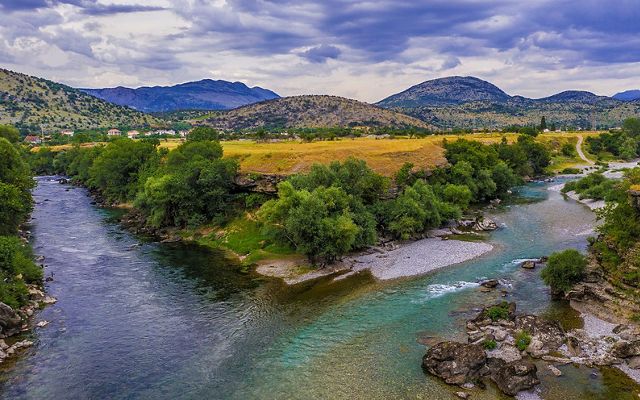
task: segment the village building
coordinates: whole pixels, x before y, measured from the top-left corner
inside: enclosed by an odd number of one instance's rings
[[[65,129],[60,131],[60,134],[64,136],[72,136],[74,135],[74,131],[72,130]]]
[[[40,137],[36,135],[27,135],[24,140],[24,142],[31,144],[38,144],[42,143],[42,141]]]
[[[127,132],[127,137],[131,139],[136,138],[140,135],[140,132],[136,130],[131,130]]]
[[[147,136],[154,135],[159,135],[157,136],[164,135],[169,135],[173,136],[177,133],[173,130],[158,130],[154,131],[151,131],[147,133]]]
[[[121,135],[121,131],[117,129],[113,128],[115,129],[110,129],[107,133],[108,136],[119,136]]]

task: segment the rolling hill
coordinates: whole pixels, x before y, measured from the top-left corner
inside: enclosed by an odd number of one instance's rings
[[[275,92],[257,87],[251,88],[240,82],[231,82],[220,80],[206,79],[194,82],[189,82],[172,86],[139,87],[135,89],[123,87],[100,89],[81,89],[83,92],[115,104],[126,106],[145,112],[163,112],[181,110],[224,110],[279,97]]]
[[[215,113],[202,121],[208,125],[221,129],[230,130],[263,128],[276,129],[280,128],[347,127],[391,127],[398,128],[407,127],[430,128],[429,124],[407,115],[366,103],[350,99],[335,96],[319,95],[304,95],[276,99],[245,106],[225,112]]]
[[[468,102],[479,101],[504,102],[511,97],[494,85],[490,83],[474,77],[464,77],[454,76],[427,81],[411,87],[399,93],[386,98],[376,104],[386,108],[409,108],[430,105],[438,105],[459,104]]]
[[[616,94],[612,97],[615,99],[622,101],[631,101],[640,100],[640,90],[628,90]]]
[[[139,127],[156,124],[157,120],[153,117],[126,107],[118,106],[96,98],[68,86],[43,79],[7,70],[0,68],[0,124],[12,124],[24,131],[32,131],[39,132],[41,126],[46,132],[61,129],[80,129],[105,128],[117,126],[132,127]]]
[[[539,123],[542,116],[549,122],[559,127],[574,128],[605,128],[619,126],[626,117],[640,116],[640,102],[624,102],[617,99],[598,95],[584,91],[566,91],[544,98],[532,99],[521,96],[510,96],[493,84],[473,77],[450,77],[427,81],[381,100],[377,105],[413,116],[441,129],[456,128],[497,129],[510,125],[530,125]]]

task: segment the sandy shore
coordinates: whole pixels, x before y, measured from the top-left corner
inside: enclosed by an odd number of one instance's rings
[[[353,273],[368,269],[374,277],[381,280],[386,280],[426,274],[432,271],[476,258],[492,250],[493,246],[487,243],[452,240],[444,240],[440,238],[428,238],[401,245],[396,249],[382,253],[366,254],[348,258],[346,262],[351,264]]]
[[[380,250],[346,257],[343,261],[327,267],[314,269],[309,266],[304,259],[272,260],[261,262],[255,270],[260,274],[283,279],[287,284],[291,285],[318,278],[337,274],[336,280],[342,279],[368,269],[376,279],[387,280],[422,275],[438,269],[457,264],[476,258],[492,250],[493,246],[489,243],[454,240],[444,240],[438,237],[423,239],[413,242],[402,244],[397,248],[387,251]]]

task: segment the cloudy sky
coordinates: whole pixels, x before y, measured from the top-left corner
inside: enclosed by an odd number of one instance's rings
[[[320,1],[254,0],[0,0],[0,66],[80,87],[89,87],[165,85],[206,78],[238,81],[271,89],[282,95],[309,94],[334,94],[366,101],[376,101],[424,80],[451,75],[472,75],[491,81],[509,93],[541,98],[565,89],[583,89],[609,96],[623,89],[640,88],[640,0],[374,0],[364,1],[324,0]]]

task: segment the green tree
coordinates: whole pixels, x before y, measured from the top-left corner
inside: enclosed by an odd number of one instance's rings
[[[9,235],[16,234],[20,225],[27,219],[32,209],[32,205],[31,196],[29,192],[20,189],[16,186],[0,182],[0,235]]]
[[[139,173],[145,164],[155,156],[156,150],[153,144],[127,139],[118,139],[108,144],[95,159],[89,169],[89,186],[98,189],[109,201],[126,201],[134,198],[137,190]]]
[[[562,251],[552,254],[549,258],[546,267],[541,271],[541,276],[545,284],[549,285],[553,291],[557,294],[565,293],[571,289],[573,285],[582,280],[587,263],[586,258],[576,250],[572,249]]]
[[[29,167],[20,154],[16,147],[4,138],[0,138],[0,182],[1,182],[15,186],[21,190],[28,190],[34,186],[34,183],[31,177]]]
[[[217,141],[219,138],[219,133],[214,129],[210,127],[204,126],[198,126],[191,131],[187,136],[187,141]]]
[[[627,137],[621,144],[619,150],[619,155],[622,159],[629,160],[634,158],[637,156],[637,152],[638,144],[637,140],[632,137]]]
[[[540,127],[540,131],[545,131],[543,130],[547,129],[546,117],[544,116],[541,117]]]
[[[626,118],[623,124],[623,129],[630,135],[634,137],[639,136],[640,134],[640,119],[638,118]]]
[[[18,129],[10,125],[0,125],[0,138],[3,138],[7,140],[12,143],[16,143],[20,141],[20,134]]]
[[[374,225],[371,216],[355,216],[353,210],[354,197],[348,194],[341,188],[333,186],[329,187],[320,186],[311,191],[305,189],[297,190],[290,181],[279,184],[278,199],[267,201],[258,212],[259,219],[275,230],[278,236],[288,241],[293,247],[307,256],[312,263],[321,262],[332,262],[338,257],[356,248],[367,245],[372,244],[375,237]],[[355,212],[363,214],[368,212],[362,207]],[[355,221],[366,219],[366,224],[360,225]],[[362,233],[366,229],[369,233]]]

